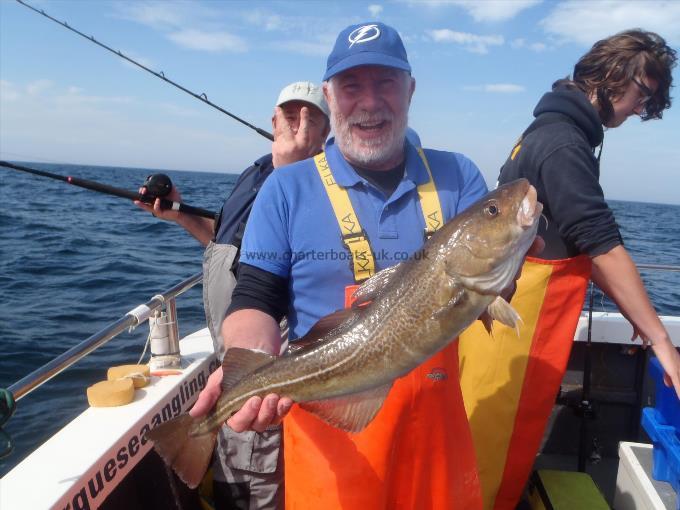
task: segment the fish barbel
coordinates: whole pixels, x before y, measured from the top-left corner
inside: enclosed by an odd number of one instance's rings
[[[367,426],[379,411],[395,379],[404,375],[446,346],[485,311],[494,319],[515,328],[520,317],[499,294],[511,285],[535,236],[542,209],[533,186],[524,178],[497,188],[451,220],[435,233],[411,259],[376,274],[357,288],[353,307],[322,318],[299,342],[304,346],[287,355],[275,357],[241,348],[228,349],[223,362],[223,391],[212,412],[199,419],[187,414],[159,425],[148,434],[159,454],[189,486],[196,486],[207,469],[219,427],[251,397],[273,393],[287,397],[332,425],[350,432],[358,432]]]

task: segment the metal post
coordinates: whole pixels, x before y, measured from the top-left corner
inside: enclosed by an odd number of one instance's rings
[[[172,298],[166,301],[166,307],[167,319],[169,323],[169,342],[170,352],[180,352],[179,345],[179,340],[178,317],[176,309],[176,300]]]

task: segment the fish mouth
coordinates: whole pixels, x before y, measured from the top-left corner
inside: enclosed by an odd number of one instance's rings
[[[524,197],[518,210],[517,217],[518,224],[525,229],[531,228],[536,223],[542,212],[543,206],[537,199],[537,193],[534,185],[530,185]]]

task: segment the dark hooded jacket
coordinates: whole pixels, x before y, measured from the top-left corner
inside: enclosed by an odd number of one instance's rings
[[[604,199],[603,192],[599,182],[599,161],[594,155],[594,148],[601,144],[603,139],[603,128],[597,112],[582,92],[560,86],[542,97],[534,111],[535,120],[527,129],[501,169],[499,180],[500,185],[521,177],[527,178],[537,189],[538,199],[543,205],[548,224],[541,220],[538,234],[544,238],[547,247],[539,257],[550,260],[565,259],[582,253],[593,257],[607,252],[623,242],[612,212]]]

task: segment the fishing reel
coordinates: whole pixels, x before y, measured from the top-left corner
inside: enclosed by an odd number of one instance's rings
[[[172,189],[173,185],[169,177],[164,174],[150,174],[141,186],[147,189],[144,197],[153,200],[156,198],[163,198],[169,194]]]

